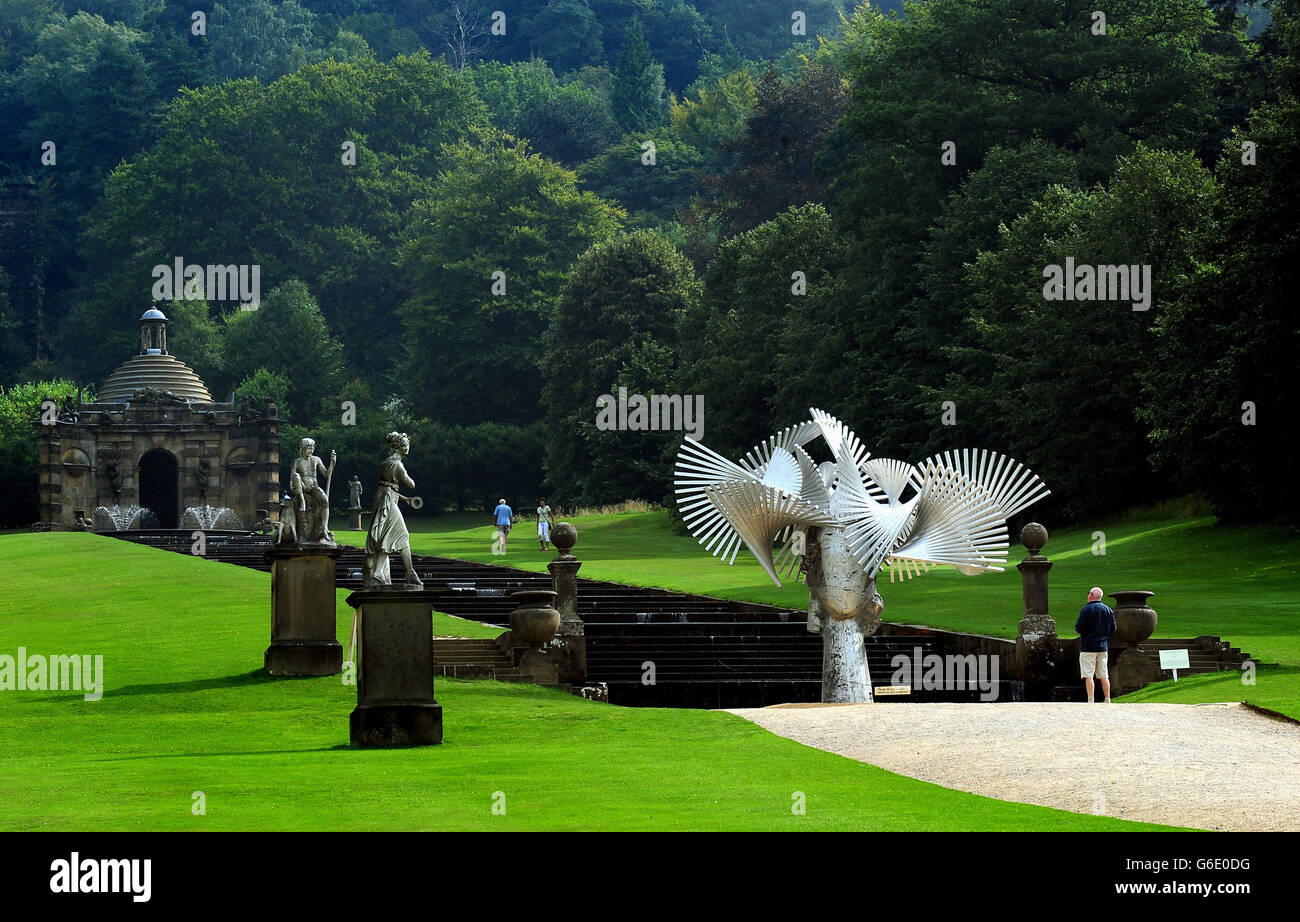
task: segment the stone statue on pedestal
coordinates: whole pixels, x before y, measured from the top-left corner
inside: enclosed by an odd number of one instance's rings
[[[375,588],[392,585],[389,554],[395,550],[401,553],[407,576],[405,587],[419,590],[423,585],[414,568],[411,556],[409,533],[399,507],[400,500],[412,504],[416,498],[400,495],[399,488],[412,489],[416,485],[407,473],[401,458],[409,454],[410,442],[408,434],[393,431],[387,437],[390,454],[381,465],[374,500],[372,521],[366,538],[363,588]]]
[[[364,512],[362,505],[363,485],[354,473],[348,485],[349,495],[349,502],[348,513],[352,516],[351,527],[356,530],[362,530],[362,516]]]
[[[329,488],[337,458],[336,452],[331,451],[328,468],[314,453],[315,443],[312,438],[305,438],[301,441],[299,457],[294,460],[291,470],[290,479],[292,499],[291,508],[294,520],[292,526],[281,528],[282,544],[286,534],[293,533],[297,544],[314,544],[335,545],[334,537],[329,528]],[[317,479],[321,473],[325,478],[325,487],[321,487]]]

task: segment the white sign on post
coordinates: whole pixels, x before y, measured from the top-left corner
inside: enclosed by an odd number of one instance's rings
[[[1159,653],[1160,665],[1162,670],[1173,670],[1173,680],[1177,681],[1177,669],[1189,669],[1189,655],[1187,649],[1161,649]]]

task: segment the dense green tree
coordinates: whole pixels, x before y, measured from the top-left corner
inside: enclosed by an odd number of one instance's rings
[[[673,135],[689,144],[707,157],[713,173],[721,173],[733,165],[723,151],[724,146],[734,151],[758,102],[755,84],[747,67],[742,67],[695,86],[680,101],[674,100],[670,107],[670,125]]]
[[[188,0],[164,0],[144,14],[139,28],[148,34],[148,41],[140,47],[149,60],[156,88],[154,108],[159,110],[174,97],[180,88],[206,85],[216,79],[209,62],[207,35],[193,35],[193,13],[199,11],[210,12],[206,4],[197,4]]]
[[[31,357],[24,347],[24,342],[27,337],[27,325],[24,318],[14,307],[10,291],[10,279],[4,269],[0,267],[0,388],[15,381],[19,370]]]
[[[784,78],[771,67],[760,76],[755,88],[755,105],[742,135],[724,143],[723,152],[734,159],[735,168],[711,181],[711,201],[705,209],[716,214],[723,234],[728,236],[756,226],[791,206],[826,198],[825,186],[813,170],[813,160],[844,111],[848,98],[842,77],[830,63],[821,60],[809,62],[794,79]]]
[[[644,14],[644,24],[647,41],[657,61],[662,64],[665,83],[670,92],[683,92],[699,74],[700,57],[718,44],[710,24],[695,6],[682,0],[665,0],[659,3],[651,4]]]
[[[15,69],[24,57],[34,50],[37,37],[45,27],[65,19],[58,3],[53,0],[7,0],[0,8],[0,73],[9,72]]]
[[[596,245],[581,256],[567,280],[546,337],[546,356],[543,368],[547,429],[546,472],[554,497],[563,502],[602,503],[638,498],[659,501],[670,492],[672,457],[683,432],[602,430],[596,426],[597,400],[603,394],[617,397],[620,386],[632,394],[674,394],[677,365],[677,329],[697,295],[693,268],[672,245],[651,231],[638,231]]]
[[[841,56],[853,81],[853,99],[842,126],[822,158],[834,176],[834,214],[861,246],[863,277],[858,286],[870,299],[866,307],[872,315],[891,313],[916,297],[915,257],[946,198],[994,147],[1013,148],[1036,138],[1074,154],[1077,172],[1086,184],[1107,177],[1116,159],[1141,141],[1168,150],[1193,150],[1216,125],[1216,95],[1229,59],[1203,50],[1217,26],[1201,0],[1123,0],[1107,9],[1107,35],[1093,35],[1091,10],[1057,0],[990,0],[975,5],[961,0],[931,0],[908,5],[905,19],[888,18],[864,6],[855,13]],[[953,143],[948,163],[942,158],[945,141]],[[1011,40],[1018,53],[1006,53]]]
[[[414,204],[400,259],[415,293],[400,309],[404,326],[402,374],[417,416],[457,425],[488,421],[522,424],[538,419],[540,344],[569,264],[583,251],[619,227],[623,214],[619,208],[578,187],[575,174],[529,151],[526,143],[488,137],[482,143],[459,145],[449,150],[449,161],[426,198]]]
[[[604,59],[603,27],[591,5],[580,0],[553,0],[540,5],[535,12],[524,14],[516,25],[511,44],[519,58],[542,58],[558,72],[567,72],[586,66],[602,63]]]
[[[154,0],[76,0],[66,5],[72,10],[79,11],[98,16],[111,23],[120,23],[133,28],[139,27],[142,20],[153,4]]]
[[[704,170],[704,156],[688,144],[665,135],[650,139],[637,135],[630,135],[582,166],[580,172],[584,180],[601,196],[617,201],[633,215],[633,223],[657,223],[671,219],[675,212],[689,204],[692,196],[699,191]],[[654,163],[649,162],[649,150],[643,147],[647,140],[655,142]]]
[[[230,380],[245,382],[260,370],[266,370],[283,378],[289,385],[284,403],[290,418],[306,423],[322,416],[324,398],[333,395],[341,382],[344,371],[343,349],[332,335],[307,285],[294,279],[266,294],[256,310],[237,310],[227,316],[222,334]]]
[[[1300,45],[1300,18],[1282,12],[1277,22],[1277,37],[1288,53],[1278,60],[1272,80],[1276,99],[1254,111],[1247,126],[1232,136],[1217,167],[1225,203],[1216,272],[1203,272],[1191,298],[1168,305],[1155,317],[1153,355],[1142,371],[1143,397],[1138,416],[1149,426],[1154,461],[1173,476],[1178,487],[1207,494],[1220,514],[1230,518],[1290,517],[1294,522],[1300,510],[1292,491],[1280,486],[1279,476],[1298,467],[1296,440],[1286,435],[1300,398],[1295,368],[1300,346],[1300,329],[1293,306],[1300,242],[1300,194],[1293,167],[1300,159],[1300,66],[1293,54]],[[1254,161],[1247,155],[1246,143],[1254,144]]]
[[[69,379],[53,379],[19,384],[7,389],[0,387],[0,483],[5,486],[0,492],[0,527],[15,527],[38,521],[38,423],[43,402],[49,398],[61,406],[76,400],[78,385]],[[86,391],[82,399],[93,400],[93,393]]]
[[[48,25],[36,39],[35,53],[25,59],[13,77],[13,87],[34,115],[20,134],[35,164],[43,143],[50,140],[56,145],[57,163],[47,175],[59,199],[85,203],[97,195],[110,168],[140,150],[146,138],[146,121],[154,89],[147,62],[140,49],[146,35],[123,25],[107,23],[97,16],[79,12],[70,19]]]
[[[791,208],[764,223],[723,243],[704,275],[704,293],[698,308],[691,312],[682,331],[683,388],[704,394],[709,413],[710,446],[731,456],[742,454],[775,427],[805,416],[813,402],[832,410],[826,389],[844,381],[824,364],[835,366],[854,327],[836,330],[826,315],[835,305],[834,280],[842,258],[842,250],[824,206],[810,204]]]
[[[282,0],[274,4],[268,0],[227,0],[215,3],[208,26],[212,66],[217,75],[224,79],[251,77],[268,83],[305,65],[318,44],[313,31],[314,16],[295,0]]]
[[[979,399],[997,409],[983,424],[986,446],[1008,451],[1037,471],[1053,490],[1052,507],[1062,518],[1077,520],[1161,497],[1170,488],[1150,465],[1141,386],[1144,370],[1154,361],[1153,320],[1171,311],[1180,312],[1204,274],[1217,271],[1209,261],[1218,231],[1219,189],[1212,175],[1189,153],[1172,153],[1141,148],[1121,159],[1108,186],[1082,192],[1055,185],[1024,215],[1003,229],[998,247],[982,252],[970,270],[976,322],[981,346],[995,357],[990,376],[969,386],[986,391]],[[1132,290],[1128,299],[1047,300],[1048,267],[1063,266],[1071,256],[1076,266],[1149,266],[1148,308],[1135,310]],[[932,408],[937,424],[941,408]]]
[[[518,135],[528,139],[539,152],[569,167],[574,167],[609,147],[618,138],[618,126],[595,95],[578,86],[568,85],[558,88],[550,98],[524,112],[518,127]]]
[[[830,208],[851,252],[839,282],[863,332],[848,344],[848,356],[870,374],[862,374],[847,396],[852,415],[872,415],[879,451],[913,456],[954,441],[954,433],[940,424],[940,395],[960,382],[948,379],[945,363],[966,345],[1001,356],[954,319],[952,306],[990,297],[988,288],[970,278],[959,284],[957,269],[989,243],[992,220],[1009,222],[1043,181],[1091,184],[1108,179],[1120,156],[1130,154],[1138,143],[1175,151],[1197,151],[1218,128],[1216,100],[1233,57],[1214,47],[1213,37],[1235,42],[1199,0],[1125,0],[1107,9],[1107,35],[1093,35],[1091,11],[1056,0],[931,1],[907,6],[907,16],[898,20],[861,7],[852,19],[845,41],[822,56],[841,65],[853,81],[850,108],[818,158],[830,183]],[[986,417],[989,406],[968,395],[969,406],[958,400],[958,418],[990,448],[1008,448],[992,437],[1010,408]],[[980,171],[996,148],[1012,158],[987,176],[994,189],[987,194],[972,186],[971,220],[945,211],[963,191],[963,180]],[[967,351],[959,377],[973,374],[983,360]],[[1041,162],[1034,162],[1033,143],[1041,144]],[[1026,255],[1015,271],[1030,271]],[[976,217],[981,196],[988,214]]]
[[[695,5],[717,35],[725,35],[739,54],[752,61],[775,58],[794,47],[811,53],[817,49],[817,36],[834,37],[840,33],[839,16],[855,4],[836,0],[803,0],[793,7],[780,6],[758,0],[695,0]],[[795,34],[793,14],[797,11],[804,14],[804,35]],[[871,2],[872,9],[886,9],[895,4],[887,0],[883,3]]]
[[[634,20],[627,30],[613,75],[612,106],[614,116],[625,132],[643,131],[657,127],[665,122],[667,115],[667,101],[662,65],[653,59],[643,28],[639,20]]]
[[[209,304],[202,300],[179,300],[166,303],[162,306],[169,321],[168,342],[170,351],[192,368],[209,387],[215,398],[225,400],[237,379],[233,380],[227,370],[221,323],[210,312]],[[118,356],[119,361],[126,357]]]
[[[70,367],[91,380],[99,379],[132,349],[134,322],[149,299],[154,265],[170,265],[177,256],[192,264],[258,265],[264,290],[296,276],[309,284],[334,332],[358,362],[364,354],[370,374],[385,376],[383,357],[395,354],[401,326],[394,309],[410,293],[395,268],[396,241],[411,201],[427,195],[444,160],[444,148],[487,119],[468,78],[423,54],[389,62],[320,62],[265,86],[244,80],[183,92],[169,108],[152,148],[115,171],[83,239],[87,273],[75,313],[60,332],[61,353]],[[344,142],[356,144],[355,166],[345,162]]]
[[[371,60],[375,58],[374,52],[360,34],[346,30],[340,29],[325,51],[326,56],[333,60],[342,62]]]
[[[391,16],[382,12],[364,12],[351,15],[341,21],[340,28],[361,35],[372,49],[379,60],[388,61],[398,56],[418,53],[423,47],[419,36],[414,30],[402,26]]]
[[[547,443],[553,435],[541,419],[525,426],[485,422],[472,425],[449,425],[435,421],[419,420],[409,429],[414,445],[406,467],[416,482],[416,492],[426,500],[426,511],[433,512],[449,509],[482,511],[484,548],[492,542],[490,519],[487,513],[503,495],[522,515],[527,515],[533,502],[544,494],[542,461]]]
[[[553,98],[560,83],[550,66],[540,59],[520,62],[508,63],[497,61],[483,61],[473,67],[470,72],[479,96],[487,107],[493,124],[507,133],[516,136],[524,136],[520,126],[527,115]]]
[[[258,403],[269,401],[276,403],[279,418],[286,424],[292,421],[291,411],[288,405],[288,396],[290,389],[290,382],[284,375],[271,371],[264,367],[260,367],[245,378],[235,387],[234,395],[237,401],[248,399]],[[285,452],[281,451],[281,456],[285,457]]]
[[[988,153],[980,169],[970,174],[933,224],[917,267],[923,292],[910,303],[899,305],[885,331],[895,332],[891,348],[895,372],[873,380],[874,389],[859,389],[852,408],[860,413],[872,405],[893,407],[892,438],[913,457],[923,457],[958,444],[987,444],[990,421],[998,418],[999,409],[983,400],[994,395],[981,385],[994,371],[994,357],[981,349],[970,322],[972,290],[966,272],[981,252],[999,246],[999,228],[1024,213],[1055,184],[1077,192],[1082,188],[1072,154],[1037,139],[1015,149],[994,148]],[[948,399],[961,407],[954,424],[935,427],[938,409]]]

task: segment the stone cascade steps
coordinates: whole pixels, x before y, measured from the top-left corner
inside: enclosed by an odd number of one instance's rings
[[[814,702],[820,699],[822,640],[806,630],[805,611],[698,596],[669,590],[630,586],[578,577],[578,613],[585,625],[589,681],[607,683],[612,703],[628,705],[706,707],[744,707],[789,702]],[[439,612],[506,629],[514,605],[509,593],[523,589],[551,588],[550,575],[501,566],[414,554],[415,569],[427,587],[440,594],[434,605]],[[436,660],[443,675],[513,679],[511,661],[491,640],[439,638],[435,641]],[[950,653],[949,641],[932,635],[892,632],[867,638],[868,661],[874,687],[888,684],[893,673],[892,656],[922,647],[924,653]],[[1191,667],[1186,674],[1238,667],[1249,657],[1214,636],[1187,640],[1150,640],[1141,645],[1154,658],[1161,647],[1188,648]],[[270,537],[228,532],[207,533],[207,558],[269,572],[262,555],[270,544]],[[191,532],[156,530],[115,533],[113,537],[175,552],[191,553]],[[342,590],[361,587],[362,550],[348,546],[338,560],[335,581]],[[917,691],[913,695],[878,699],[884,701],[977,701],[973,690]],[[1003,681],[999,700],[1017,700],[1019,683]],[[405,580],[405,569],[396,554],[391,559],[393,581]],[[657,685],[645,685],[643,663],[654,662]],[[1077,688],[1060,688],[1059,693],[1083,698],[1081,682]]]
[[[435,637],[433,643],[435,670],[436,675],[460,678],[486,678],[501,681],[529,681],[516,668],[512,659],[500,649],[495,640],[490,638],[455,638]]]

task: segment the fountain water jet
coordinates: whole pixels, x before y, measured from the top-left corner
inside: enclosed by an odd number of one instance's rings
[[[100,506],[93,511],[93,527],[96,532],[107,532],[135,530],[146,528],[158,528],[160,523],[155,513],[150,509],[132,504],[125,506],[114,503],[112,507]]]
[[[211,530],[215,529],[232,530],[243,530],[243,523],[231,508],[222,506],[216,507],[206,504],[199,506],[186,507],[181,520],[181,528],[188,529]]]

